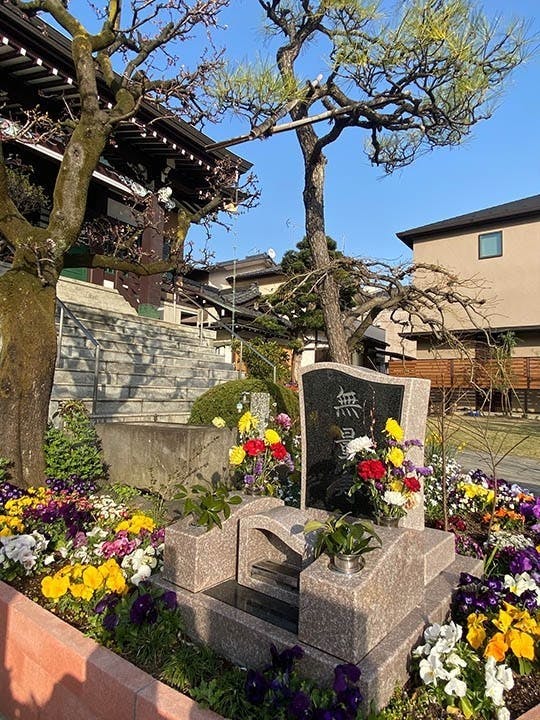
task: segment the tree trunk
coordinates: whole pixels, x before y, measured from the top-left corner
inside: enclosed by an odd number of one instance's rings
[[[331,260],[328,250],[326,235],[324,212],[324,194],[325,158],[322,153],[317,153],[317,160],[305,161],[305,182],[303,195],[306,223],[306,235],[310,244],[315,268],[322,270],[329,267]],[[325,276],[320,289],[321,304],[331,359],[336,362],[347,364],[351,364],[351,355],[349,350],[339,302],[339,287],[330,271]]]
[[[52,388],[56,356],[55,303],[55,285],[45,285],[32,273],[19,269],[11,269],[0,278],[0,329],[2,345],[0,355],[0,455],[8,458],[13,464],[10,472],[15,483],[23,487],[42,484],[45,478],[43,448],[44,434],[47,426],[49,400]]]

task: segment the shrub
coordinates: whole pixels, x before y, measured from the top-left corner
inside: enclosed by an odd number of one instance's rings
[[[285,382],[290,381],[291,370],[288,350],[274,340],[267,340],[260,338],[254,338],[249,341],[249,345],[244,343],[242,349],[242,358],[247,369],[247,373],[250,378],[253,378],[271,381],[273,377],[273,368],[256,353],[258,352],[276,367],[278,381]],[[240,350],[240,343],[236,342],[233,346],[238,354]]]
[[[107,473],[101,452],[101,443],[85,407],[80,401],[66,401],[59,404],[57,415],[61,420],[61,427],[57,428],[51,425],[46,432],[44,449],[46,465],[46,473],[49,478],[67,479],[74,475],[86,480],[105,478]]]
[[[289,389],[265,380],[249,378],[242,380],[235,380],[216,386],[205,393],[196,400],[193,406],[189,422],[193,425],[210,425],[214,417],[219,416],[223,419],[228,427],[235,428],[239,418],[238,403],[242,403],[244,395],[254,392],[269,393],[275,405],[275,414],[285,412],[296,422],[299,416],[299,405],[297,395]]]

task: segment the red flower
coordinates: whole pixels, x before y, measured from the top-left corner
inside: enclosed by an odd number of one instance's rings
[[[406,477],[402,480],[404,484],[410,492],[420,492],[420,483],[416,477],[412,476],[413,477]]]
[[[243,445],[243,448],[248,455],[253,457],[265,452],[265,444],[263,440],[259,438],[247,440]]]
[[[362,460],[357,465],[357,473],[360,478],[364,480],[381,480],[386,474],[386,466],[379,460]]]
[[[287,456],[288,452],[286,448],[282,443],[278,442],[271,445],[270,446],[272,457],[277,460],[283,460]]]

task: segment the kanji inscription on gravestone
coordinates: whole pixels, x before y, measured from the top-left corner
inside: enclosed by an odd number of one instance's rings
[[[386,381],[388,377],[379,373],[328,363],[324,363],[305,370],[301,376],[301,411],[303,430],[303,497],[305,506],[336,510],[361,512],[358,497],[353,500],[347,494],[353,481],[354,465],[347,461],[346,444],[354,438],[367,435],[377,442],[382,440],[386,420],[390,417],[400,421],[402,412],[404,389],[402,384],[390,383]]]

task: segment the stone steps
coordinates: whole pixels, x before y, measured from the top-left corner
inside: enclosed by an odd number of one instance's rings
[[[130,422],[152,419],[164,422],[187,422],[193,401],[215,384],[236,378],[237,374],[214,347],[215,332],[177,325],[138,316],[116,292],[76,281],[67,281],[68,293],[59,293],[69,309],[101,345],[99,367],[96,414],[100,420],[121,421],[128,418]],[[64,314],[61,353],[51,400],[51,412],[55,411],[60,400],[80,398],[91,410],[94,387],[95,347],[69,316]],[[81,297],[88,298],[95,306],[89,307],[80,304]],[[110,301],[115,312],[102,308]],[[69,301],[67,297],[75,297],[76,301]]]

